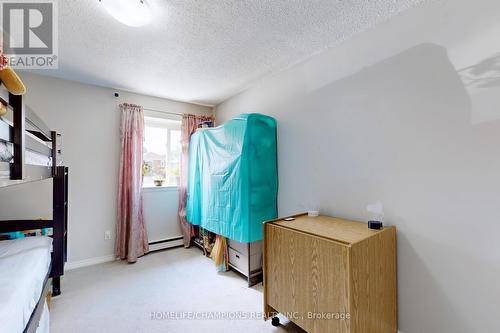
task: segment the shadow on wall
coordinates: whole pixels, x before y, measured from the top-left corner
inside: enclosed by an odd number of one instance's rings
[[[499,120],[500,118],[500,88],[500,53],[495,53],[474,64],[461,69],[457,71],[466,87],[472,101],[471,114],[471,123],[476,124]]]
[[[487,88],[496,87],[500,86],[500,53],[498,53],[481,61],[476,64],[458,70],[458,72],[464,82],[465,86],[475,86],[481,88]]]
[[[491,277],[500,273],[496,234],[500,233],[500,190],[500,155],[497,150],[500,139],[500,121],[489,122],[487,126],[474,126],[471,122],[471,99],[457,71],[450,62],[445,48],[431,44],[422,44],[306,95],[301,96],[271,112],[279,121],[278,140],[280,188],[279,198],[280,216],[303,210],[314,201],[324,214],[367,221],[366,204],[380,200],[384,204],[387,223],[398,226],[399,326],[402,333],[459,333],[500,331],[496,320],[500,290]]]

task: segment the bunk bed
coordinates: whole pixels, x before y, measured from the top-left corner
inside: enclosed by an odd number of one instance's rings
[[[10,314],[18,314],[24,311],[22,323],[12,330],[23,332],[36,332],[42,317],[47,315],[46,300],[51,285],[53,297],[61,294],[60,279],[64,272],[67,249],[67,220],[68,168],[62,165],[59,133],[50,130],[45,124],[23,101],[23,97],[12,95],[0,86],[0,102],[7,106],[8,113],[0,119],[0,188],[52,178],[52,190],[53,212],[51,220],[3,220],[0,211],[0,233],[9,233],[28,230],[51,229],[53,234],[49,237],[32,237],[0,241],[0,259],[8,269],[3,268],[0,274],[3,283],[12,274],[11,282],[15,286],[6,290],[11,295],[2,295],[2,301],[17,304],[23,302],[19,299],[23,294],[20,290],[33,290],[36,294],[31,296],[29,308],[32,312],[26,314],[26,304],[22,310],[10,309]],[[38,275],[32,279],[26,276],[38,270]],[[0,321],[8,320],[14,326],[13,318],[0,318]],[[35,269],[36,264],[41,262],[39,269]],[[11,254],[3,258],[2,253]],[[32,284],[34,285],[22,285],[22,283]],[[34,257],[28,258],[28,253]],[[12,260],[17,255],[17,261]],[[0,306],[6,308],[3,302]]]

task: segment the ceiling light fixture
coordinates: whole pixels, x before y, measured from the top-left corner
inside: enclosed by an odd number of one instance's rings
[[[146,1],[142,0],[99,0],[105,9],[113,18],[122,23],[128,26],[134,27],[138,27],[143,26],[151,22],[152,18],[152,12],[151,8]]]

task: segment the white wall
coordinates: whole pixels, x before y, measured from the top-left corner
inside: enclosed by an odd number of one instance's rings
[[[149,242],[161,241],[177,237],[182,237],[182,231],[179,224],[177,210],[178,210],[179,194],[178,187],[154,187],[150,188],[145,188],[143,192],[144,208],[144,214],[148,235]]]
[[[500,92],[499,69],[500,3],[496,1],[448,1],[429,3],[403,14],[332,49],[286,71],[263,79],[249,89],[219,105],[216,110],[218,124],[242,112],[262,112],[278,119],[279,215],[288,215],[318,204],[322,213],[360,220],[368,219],[365,206],[380,199],[386,210],[386,223],[398,226],[399,329],[404,333],[480,333],[499,332],[500,290],[500,248],[498,238],[500,231]],[[479,79],[478,83],[471,85],[471,78]]]
[[[120,99],[113,96],[115,90],[30,74],[22,73],[21,76],[27,87],[26,103],[53,129],[63,133],[63,158],[70,171],[69,186],[69,210],[68,261],[74,263],[93,258],[108,257],[113,254],[115,227],[117,185],[119,157],[119,124],[120,116],[117,105],[122,102],[136,103],[145,107],[173,112],[211,114],[211,108],[120,91]],[[17,218],[51,217],[51,180],[43,184],[29,184],[0,190],[0,219]],[[162,202],[148,195],[145,205],[157,213],[166,212],[164,223],[178,223],[172,219],[171,212],[177,208],[177,198],[166,196],[164,192],[154,192],[166,199],[162,208],[153,206]],[[24,206],[16,206],[15,197],[26,196],[33,185],[37,189],[36,197],[29,196],[31,203]],[[104,233],[107,229],[112,232],[112,240],[104,240]],[[153,235],[162,234],[162,228],[155,228]],[[159,221],[158,215],[154,216],[155,221]],[[165,233],[171,229],[163,229]]]

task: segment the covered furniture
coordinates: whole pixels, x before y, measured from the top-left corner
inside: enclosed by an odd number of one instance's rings
[[[277,217],[277,195],[278,185],[276,155],[276,122],[273,118],[259,114],[243,114],[216,128],[200,129],[191,137],[188,182],[187,218],[189,222],[217,234],[239,242],[253,242],[262,239],[262,222]]]
[[[276,119],[260,114],[243,114],[215,128],[202,128],[192,135],[189,152],[189,168],[187,190],[187,218],[188,222],[230,239],[230,266],[246,276],[251,284],[250,278],[261,274],[261,243],[247,244],[262,240],[262,222],[277,217],[277,193],[278,189],[276,131]]]

